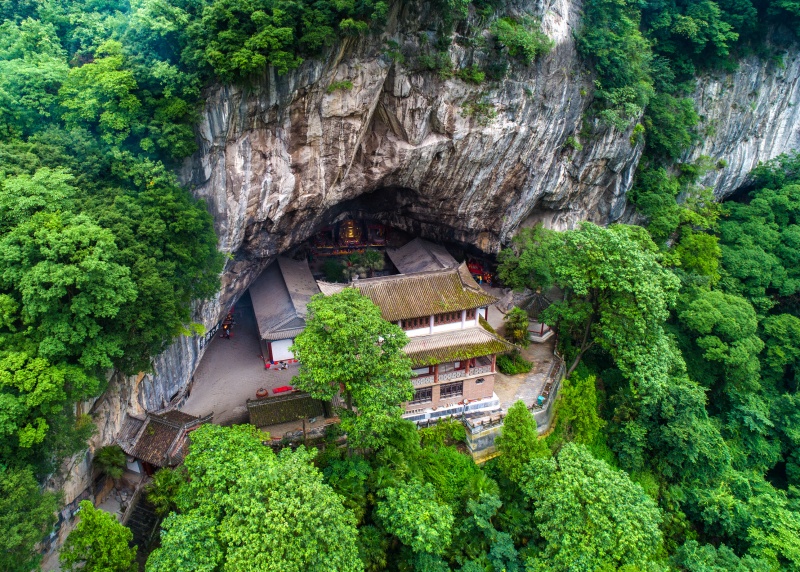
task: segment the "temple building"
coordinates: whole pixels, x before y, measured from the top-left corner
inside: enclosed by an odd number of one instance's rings
[[[320,291],[305,259],[299,261],[282,256],[266,268],[249,289],[261,340],[264,360],[272,362],[293,359],[293,354],[289,349],[297,335],[304,330],[307,305],[311,297]]]
[[[211,420],[213,413],[202,417],[190,415],[173,409],[161,414],[147,413],[143,418],[127,415],[117,439],[117,443],[128,456],[127,464],[130,471],[151,475],[160,468],[177,466],[182,463],[188,451],[188,440],[190,432]]]
[[[331,295],[349,286],[355,287],[379,307],[383,318],[402,327],[410,339],[404,351],[412,359],[414,396],[406,405],[406,418],[416,421],[499,407],[499,402],[494,393],[495,356],[515,348],[480,323],[486,319],[489,306],[498,301],[476,282],[465,263],[460,264],[442,247],[417,238],[401,248],[387,250],[387,255],[401,274],[356,280],[349,284],[315,281],[306,261],[280,257],[266,269],[250,288],[265,359],[272,361],[294,359],[289,349],[295,338],[304,329],[308,302],[316,292]]]
[[[414,396],[406,406],[406,418],[414,421],[497,407],[498,401],[494,393],[494,376],[496,369],[496,354],[513,350],[514,346],[482,326],[480,320],[486,318],[488,309],[497,299],[486,292],[474,281],[465,263],[455,267],[445,269],[358,280],[350,284],[380,307],[383,318],[402,327],[410,339],[403,351],[412,359]],[[319,282],[320,290],[327,295],[340,291],[347,285]]]

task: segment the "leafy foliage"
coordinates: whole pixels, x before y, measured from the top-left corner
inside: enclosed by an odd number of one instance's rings
[[[540,23],[527,15],[520,20],[509,17],[502,18],[495,21],[490,29],[500,44],[506,47],[510,56],[518,59],[527,64],[531,64],[537,58],[549,52],[555,44],[540,29]]]
[[[316,295],[308,305],[309,313],[304,331],[296,338],[291,350],[301,363],[295,385],[319,399],[330,399],[341,390],[348,408],[343,414],[343,428],[347,431],[350,442],[357,448],[373,447],[380,444],[386,424],[401,414],[400,403],[411,399],[412,393],[410,361],[401,350],[409,340],[401,328],[382,319],[379,307],[352,287],[330,296]]]
[[[41,555],[34,551],[34,546],[46,536],[56,520],[55,514],[60,502],[59,495],[52,493],[40,494],[39,487],[31,470],[27,468],[21,469],[10,468],[0,471],[0,529],[3,533],[0,537],[0,567],[10,572],[27,572],[38,565]]]
[[[509,409],[504,421],[502,433],[495,439],[495,446],[501,455],[498,461],[498,466],[508,479],[515,483],[519,481],[525,467],[532,459],[545,457],[549,457],[549,452],[543,440],[539,439],[536,421],[524,402],[518,400]]]
[[[529,319],[527,313],[520,308],[514,307],[508,312],[504,318],[505,329],[507,339],[513,343],[526,348],[530,343],[528,332]]]
[[[81,570],[88,572],[134,572],[139,569],[134,560],[138,548],[128,546],[133,536],[131,530],[119,523],[114,516],[94,507],[90,501],[81,501],[80,506],[80,521],[67,538],[58,557],[64,569],[70,572]]]
[[[147,562],[147,571],[166,571],[213,570],[221,566],[227,570],[242,571],[255,569],[310,571],[335,569],[345,571],[363,569],[356,546],[355,518],[342,506],[341,497],[322,481],[322,475],[311,463],[314,454],[302,448],[294,452],[286,448],[278,456],[262,443],[263,435],[252,426],[225,427],[205,425],[192,433],[192,443],[185,462],[187,480],[182,483],[176,496],[178,512],[171,514],[165,522],[161,546],[152,553]]]
[[[527,570],[589,570],[607,567],[635,566],[645,568],[656,560],[662,537],[659,527],[661,515],[653,500],[623,472],[614,470],[602,461],[594,459],[587,450],[575,444],[567,444],[554,459],[535,459],[527,466],[524,489],[534,506],[535,522],[541,536],[541,551],[528,560]]]

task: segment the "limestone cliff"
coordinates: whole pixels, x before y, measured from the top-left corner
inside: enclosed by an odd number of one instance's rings
[[[515,0],[511,12],[536,12],[555,47],[531,66],[513,63],[505,80],[495,84],[475,85],[417,70],[416,58],[434,38],[424,24],[433,20],[424,3],[396,3],[383,36],[345,41],[320,60],[308,61],[292,73],[279,77],[271,70],[250,87],[218,87],[209,91],[198,128],[199,151],[182,166],[181,179],[207,202],[215,218],[221,249],[232,255],[223,275],[223,288],[217,299],[198,305],[195,318],[211,329],[271,259],[311,236],[321,226],[348,215],[371,216],[429,238],[468,243],[493,252],[521,226],[539,221],[555,228],[567,228],[585,219],[605,223],[632,217],[625,198],[643,149],[631,143],[630,133],[583,124],[584,112],[591,103],[592,78],[577,55],[573,34],[580,24],[580,0]],[[704,180],[721,198],[737,190],[754,164],[796,147],[800,59],[796,50],[784,55],[784,65],[748,57],[735,72],[699,78],[695,98],[703,123],[703,141],[686,156],[693,159],[702,154],[727,161],[727,166],[709,173]],[[105,423],[97,442],[109,442],[124,410],[158,410],[179,399],[203,353],[203,338],[182,338],[156,360],[156,371],[105,398],[95,409]],[[449,55],[456,68],[482,62],[487,54],[456,38]]]

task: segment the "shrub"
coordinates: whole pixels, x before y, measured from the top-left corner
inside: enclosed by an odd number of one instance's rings
[[[464,117],[472,118],[480,125],[485,126],[490,124],[497,116],[497,112],[494,107],[494,104],[485,99],[478,101],[468,101],[463,104],[461,114]]]
[[[332,82],[328,87],[326,91],[329,95],[330,94],[338,90],[349,90],[353,88],[353,83],[349,80],[344,80],[342,81]]]
[[[527,64],[531,64],[538,56],[548,53],[553,46],[553,42],[541,31],[539,21],[530,17],[524,17],[520,20],[509,17],[505,17],[493,23],[489,30],[496,36],[498,42],[507,48],[509,55],[521,60]]]
[[[458,78],[468,83],[479,84],[485,80],[485,74],[477,65],[473,65],[459,70],[456,74]]]
[[[523,373],[527,373],[533,368],[533,363],[522,358],[519,352],[514,352],[511,354],[497,356],[496,364],[499,371],[504,374],[509,375],[514,375]]]

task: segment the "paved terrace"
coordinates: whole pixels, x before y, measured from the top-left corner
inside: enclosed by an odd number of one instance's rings
[[[287,370],[265,369],[255,317],[250,296],[247,292],[236,306],[234,317],[236,321],[230,339],[220,338],[218,334],[210,343],[195,373],[191,393],[180,410],[193,415],[204,415],[214,411],[212,423],[224,425],[249,422],[245,403],[247,399],[255,399],[257,390],[261,387],[271,389],[292,384],[291,380],[297,373],[297,364],[290,364]]]

